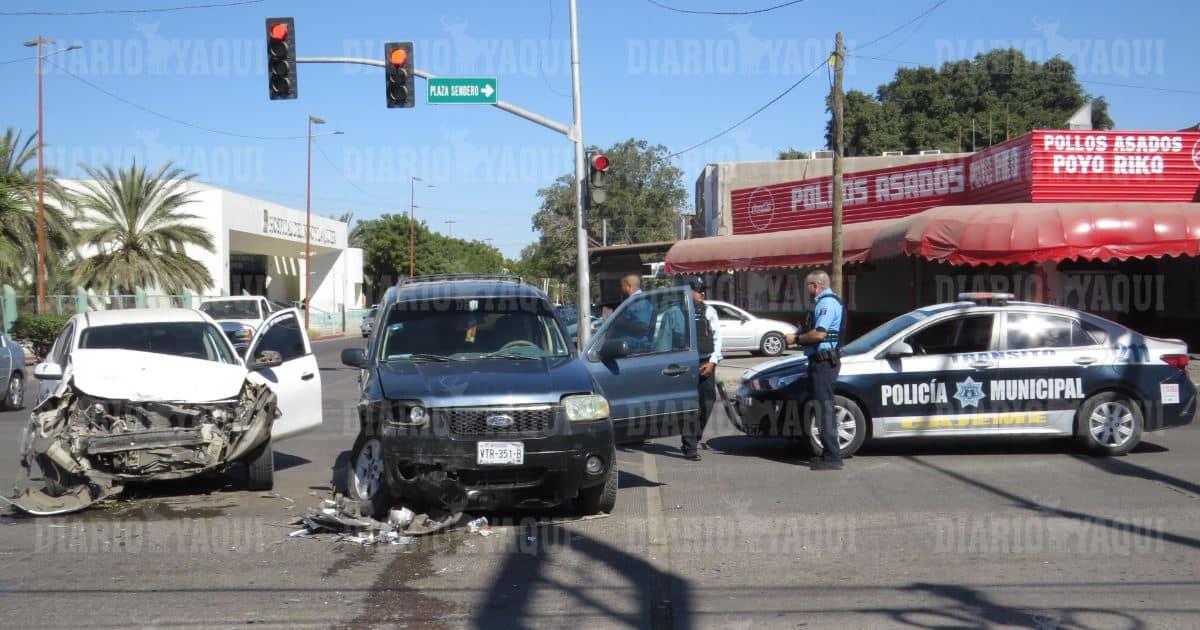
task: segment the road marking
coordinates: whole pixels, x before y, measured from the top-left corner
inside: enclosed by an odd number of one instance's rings
[[[662,505],[661,491],[658,482],[656,461],[653,455],[648,452],[643,452],[644,478],[650,483],[646,493],[647,509],[647,525],[648,545],[654,546],[659,545],[665,546],[669,544]]]
[[[643,452],[643,476],[649,485],[646,490],[647,512],[647,562],[655,569],[648,593],[649,599],[647,610],[649,614],[649,619],[643,619],[645,625],[653,629],[666,629],[674,627],[673,594],[673,576],[671,568],[669,541],[663,510],[655,457],[650,452]]]

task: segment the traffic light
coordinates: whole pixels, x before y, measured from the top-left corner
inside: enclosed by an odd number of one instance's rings
[[[296,99],[298,94],[296,72],[296,59],[294,29],[294,19],[290,18],[268,18],[266,22],[268,62],[269,96],[271,100]]]
[[[393,42],[385,44],[386,84],[387,108],[414,108],[415,100],[413,60],[413,42]]]
[[[605,202],[607,195],[607,171],[610,164],[609,159],[602,153],[591,153],[588,157],[588,198],[591,204],[599,204]]]

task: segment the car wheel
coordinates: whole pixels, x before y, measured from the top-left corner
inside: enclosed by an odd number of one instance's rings
[[[611,452],[609,469],[604,483],[594,486],[580,489],[577,501],[579,511],[585,515],[590,515],[604,513],[611,513],[615,506],[618,489],[618,473],[615,449]]]
[[[378,516],[385,514],[391,506],[390,493],[386,485],[382,441],[377,437],[360,434],[356,440],[347,464],[346,483],[347,494],[355,500],[369,504],[371,515]]]
[[[24,379],[20,372],[14,372],[10,378],[3,403],[4,410],[16,410],[21,409],[24,405]]]
[[[853,455],[861,446],[865,440],[866,434],[866,421],[865,416],[860,407],[853,401],[837,394],[834,400],[834,411],[839,431],[839,446],[843,457]],[[815,405],[810,402],[807,406],[807,426],[814,455],[821,455],[823,450],[820,443],[819,430],[816,423]]]
[[[1076,430],[1077,436],[1086,449],[1104,455],[1124,455],[1134,448],[1140,441],[1143,431],[1143,417],[1139,406],[1128,397],[1115,392],[1102,392],[1091,397],[1082,405],[1078,413]]]
[[[759,351],[766,356],[777,356],[782,353],[786,345],[785,337],[780,333],[776,332],[769,332],[763,336],[760,342]]]
[[[246,485],[247,489],[252,491],[269,490],[273,489],[273,450],[269,439],[251,451],[247,456],[245,460],[247,468],[247,478]]]

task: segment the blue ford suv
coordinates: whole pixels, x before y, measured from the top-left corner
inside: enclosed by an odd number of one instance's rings
[[[443,276],[408,279],[389,289],[378,307],[368,347],[343,350],[342,363],[360,369],[361,390],[358,408],[361,427],[345,471],[347,491],[379,514],[405,498],[447,509],[553,506],[573,499],[584,513],[610,512],[615,506],[618,478],[609,405],[586,365],[568,341],[569,337],[546,294],[514,277]]]

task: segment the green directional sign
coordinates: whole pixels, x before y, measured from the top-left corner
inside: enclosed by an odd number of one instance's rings
[[[496,77],[439,77],[427,79],[428,104],[495,104],[498,100],[498,86]]]

